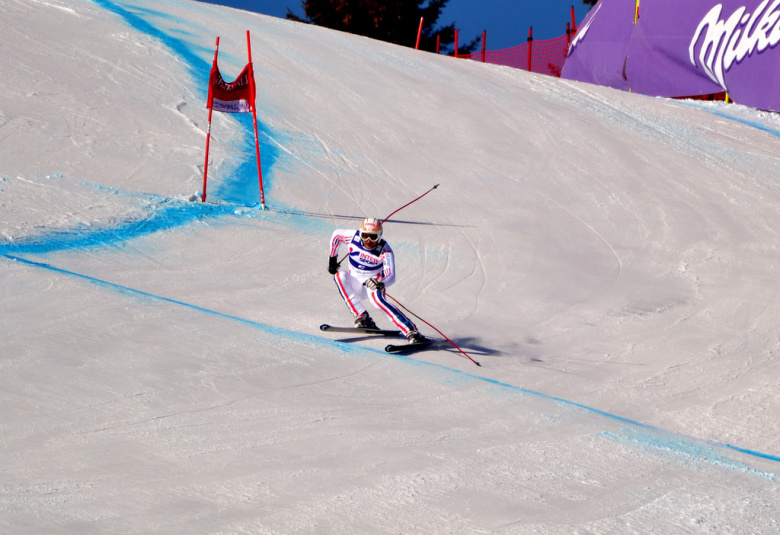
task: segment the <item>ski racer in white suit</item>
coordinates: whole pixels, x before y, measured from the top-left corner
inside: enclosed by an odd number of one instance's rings
[[[382,222],[374,218],[366,218],[362,222],[359,230],[338,229],[333,232],[330,244],[329,273],[333,274],[339,292],[355,318],[355,327],[378,329],[366,309],[363,303],[367,298],[377,308],[385,313],[410,342],[418,342],[426,340],[418,331],[414,323],[386,299],[385,288],[394,283],[396,274],[393,249],[382,237]],[[345,271],[339,271],[338,250],[343,243],[348,249],[349,268]]]

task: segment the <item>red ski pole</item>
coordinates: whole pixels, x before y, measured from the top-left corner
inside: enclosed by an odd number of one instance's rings
[[[413,200],[402,206],[394,211],[389,215],[382,220],[382,225],[393,215],[410,205],[417,201],[435,189],[440,185],[438,183],[431,188],[427,191]],[[346,255],[338,262],[340,266],[340,264],[346,259],[347,255]]]
[[[389,215],[382,220],[383,224],[393,215],[412,204],[420,199],[435,189],[440,185],[436,184],[430,189],[418,197],[399,208],[394,211]]]
[[[476,365],[481,367],[480,363],[474,359],[464,351],[448,337],[430,323],[412,312],[403,305],[396,299],[385,292],[385,296],[391,299],[402,308],[407,312],[433,329],[439,334],[462,354],[468,359]]]

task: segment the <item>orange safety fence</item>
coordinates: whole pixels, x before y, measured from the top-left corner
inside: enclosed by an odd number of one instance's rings
[[[557,38],[546,40],[534,40],[530,37],[527,42],[517,46],[499,50],[489,50],[473,52],[468,54],[460,54],[456,57],[487,63],[508,66],[536,73],[560,77],[567,54],[572,34],[568,33]]]

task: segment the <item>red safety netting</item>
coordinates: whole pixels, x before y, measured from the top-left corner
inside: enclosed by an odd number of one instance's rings
[[[480,51],[467,54],[458,55],[459,58],[464,58],[487,63],[507,66],[542,74],[560,77],[568,50],[570,39],[568,33],[557,38],[546,40],[533,40],[514,47],[500,50],[486,50],[484,54]]]

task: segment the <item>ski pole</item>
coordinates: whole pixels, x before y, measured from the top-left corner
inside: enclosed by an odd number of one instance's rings
[[[396,299],[385,292],[385,296],[391,299],[402,308],[407,312],[433,329],[439,334],[462,354],[472,362],[478,366],[482,367],[479,362],[475,360],[463,350],[448,337],[445,335],[438,329],[430,323],[424,319],[414,313],[407,308]]]
[[[382,223],[386,222],[393,215],[410,205],[417,201],[435,189],[440,185],[438,183],[431,188],[427,191],[413,200],[397,209],[390,214],[382,220]]]
[[[434,186],[424,193],[413,200],[402,206],[394,211],[389,215],[382,220],[382,224],[388,220],[393,215],[410,205],[417,201],[435,189],[438,188],[439,184],[435,184]],[[339,266],[346,259],[349,253],[348,253],[338,262]]]

